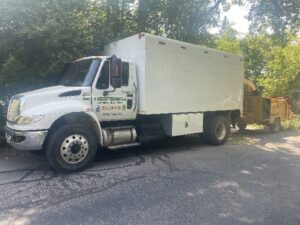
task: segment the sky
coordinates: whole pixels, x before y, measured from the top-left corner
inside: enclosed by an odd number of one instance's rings
[[[222,16],[224,19],[225,15],[228,19],[230,23],[232,23],[233,28],[243,35],[247,34],[249,29],[249,22],[246,17],[248,14],[250,6],[251,5],[247,4],[244,6],[240,6],[236,5],[232,6],[231,7],[229,11],[223,13]]]
[[[223,20],[225,16],[226,16],[229,21],[232,25],[232,27],[240,33],[240,35],[238,36],[244,37],[248,32],[250,23],[249,22],[246,17],[247,17],[249,10],[250,6],[251,5],[247,4],[243,6],[241,6],[235,5],[231,6],[230,10],[226,12],[222,12],[221,15],[221,20]],[[217,29],[213,29],[215,28],[211,29],[211,33],[218,33],[219,30],[216,28]]]
[[[249,5],[243,6],[233,5],[235,6],[231,6],[230,10],[227,12],[222,13],[222,18],[227,17],[230,23],[232,23],[232,27],[236,30],[243,35],[247,34],[249,29],[249,21],[245,18],[248,14],[249,10]]]

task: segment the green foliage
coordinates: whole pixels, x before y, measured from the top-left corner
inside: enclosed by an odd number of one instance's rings
[[[100,36],[96,35],[99,41],[101,40],[101,44],[97,45],[102,49],[103,44],[123,38],[133,34],[133,33],[137,33],[137,25],[136,21],[137,17],[137,11],[132,9],[136,8],[135,4],[135,0],[114,0],[98,1],[100,0],[96,1],[97,7],[98,8],[94,8],[94,12],[98,13],[98,17],[102,17],[105,19],[102,30],[104,31]],[[102,32],[98,27],[94,27],[96,33]],[[98,10],[104,8],[104,12]]]
[[[192,43],[201,44],[205,44],[207,45],[210,41],[211,36],[208,32],[209,28],[217,26],[219,22],[219,14],[220,6],[226,4],[226,1],[222,0],[215,0],[211,1],[201,0],[170,0],[166,2],[165,10],[162,14],[166,21],[163,29],[167,35],[167,37]]]
[[[201,0],[168,0],[164,1],[160,0],[139,0],[137,11],[138,16],[137,21],[138,32],[145,31],[149,33],[160,35],[179,40],[197,44],[213,45],[213,41],[212,35],[208,32],[210,28],[215,27],[219,25],[220,11],[220,6],[227,7],[227,4],[225,0],[215,0],[211,1]]]
[[[287,43],[286,34],[290,32],[295,33],[299,32],[300,24],[299,15],[300,17],[300,1],[298,0],[250,0],[251,6],[249,16],[249,18],[252,22],[251,28],[252,32],[257,33],[264,33],[271,29],[274,35],[275,40],[281,44]]]
[[[241,49],[240,42],[237,38],[238,33],[232,28],[230,23],[228,22],[226,18],[225,19],[223,23],[220,37],[218,38],[216,42],[217,44],[217,49],[218,49],[236,54],[241,54]]]
[[[241,42],[241,51],[243,52],[245,63],[245,76],[254,80],[258,77],[263,75],[265,71],[267,62],[269,57],[270,50],[271,50],[273,46],[273,42],[271,38],[269,36],[265,35],[258,35],[252,36],[248,35],[248,36],[244,38]]]
[[[269,59],[266,65],[266,72],[264,76],[258,78],[257,80],[260,85],[264,86],[265,90],[264,91],[266,95],[273,96],[288,96],[291,94],[291,90],[298,88],[300,88],[300,75],[299,77],[300,69],[300,39],[298,38],[289,43],[284,47],[275,47],[271,49]]]
[[[285,130],[300,130],[300,116],[298,115],[296,116],[294,116],[291,120],[287,120],[282,122],[282,125]]]
[[[230,24],[225,19],[220,37],[216,41],[218,49],[238,54],[242,54],[244,56],[245,76],[255,81],[258,86],[262,86],[264,89],[264,94],[268,96],[289,96],[292,90],[296,90],[300,89],[300,40],[297,36],[291,35],[287,35],[286,39],[290,41],[283,45],[278,45],[270,35],[263,34],[261,35],[249,35],[242,39],[237,39],[237,32],[233,30]]]
[[[73,59],[87,54],[92,51],[94,42],[93,35],[94,30],[91,29],[92,24],[86,19],[88,14],[85,10],[90,5],[85,1],[72,0],[64,1],[55,0],[47,1],[42,1],[28,0],[24,1],[16,0],[2,0],[2,4],[0,10],[1,17],[0,24],[2,28],[0,38],[0,47],[4,50],[0,52],[1,65],[0,70],[0,85],[1,95],[5,97],[24,90],[46,85],[53,83],[63,64]]]

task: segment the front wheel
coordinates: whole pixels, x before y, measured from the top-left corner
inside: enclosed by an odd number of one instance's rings
[[[96,138],[92,130],[82,125],[73,125],[69,124],[59,128],[51,135],[46,149],[46,157],[51,167],[57,171],[68,172],[80,171],[88,167],[93,161],[95,157],[97,149],[97,143]]]
[[[205,137],[208,143],[214,145],[221,145],[225,143],[229,135],[230,131],[229,123],[225,116],[215,116],[211,118],[210,118],[205,127],[204,134]]]

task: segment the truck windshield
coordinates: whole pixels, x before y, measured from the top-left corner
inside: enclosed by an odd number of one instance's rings
[[[63,77],[59,83],[59,85],[68,86],[91,86],[98,69],[101,62],[101,59],[84,59],[86,60],[82,60],[71,63],[66,69],[64,73]]]

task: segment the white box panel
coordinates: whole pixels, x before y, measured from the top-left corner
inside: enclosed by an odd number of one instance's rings
[[[139,104],[138,113],[146,115],[159,114],[182,113],[233,110],[242,110],[243,102],[243,61],[242,57],[225,52],[164,38],[159,37],[147,34],[139,34],[110,44],[105,47],[105,52],[108,56],[114,54],[118,57],[134,62],[137,66],[139,94]]]
[[[192,113],[188,114],[175,114],[165,115],[163,116],[161,121],[164,128],[165,133],[170,136],[179,136],[183,135],[199,133],[203,132],[203,114],[201,113]]]

